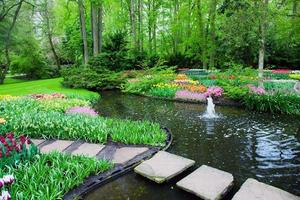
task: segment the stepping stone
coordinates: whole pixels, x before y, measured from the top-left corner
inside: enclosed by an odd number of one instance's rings
[[[32,143],[37,146],[44,142],[46,140],[40,139],[31,139]]]
[[[300,197],[298,197],[285,191],[275,187],[259,182],[257,180],[249,178],[244,183],[241,187],[240,189],[235,195],[232,200],[250,200],[248,199],[255,200],[300,200]]]
[[[73,155],[81,155],[89,157],[94,157],[105,147],[104,145],[94,144],[86,143],[84,143],[80,145],[77,149],[72,152]]]
[[[112,159],[113,163],[118,164],[123,164],[132,159],[138,155],[143,153],[147,151],[149,149],[145,147],[125,147],[117,149]]]
[[[164,151],[160,151],[152,158],[146,161],[145,161],[139,165],[134,169],[135,172],[157,183],[162,183],[169,180],[187,169],[195,164],[195,161],[179,156]]]
[[[73,143],[75,141],[60,140],[58,140],[54,142],[44,146],[41,148],[41,152],[44,153],[49,153],[53,151],[56,151],[61,152]]]
[[[202,165],[202,166],[186,177],[184,178],[176,184],[178,187],[188,192],[192,193],[201,198],[207,200],[217,200],[222,198],[226,193],[233,185],[233,177],[230,173],[219,170],[205,165]]]

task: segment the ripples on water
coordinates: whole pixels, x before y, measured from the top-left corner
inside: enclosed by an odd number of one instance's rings
[[[190,104],[171,102],[120,94],[115,92],[103,93],[103,99],[99,102],[98,109],[102,115],[116,118],[145,119],[157,122],[171,129],[174,136],[174,141],[172,147],[168,150],[173,153],[196,160],[196,167],[206,164],[229,172],[233,174],[235,178],[235,191],[248,178],[254,178],[283,189],[300,196],[300,119],[295,117],[287,116],[275,116],[268,114],[259,114],[232,107],[216,107],[216,111],[223,117],[211,120],[201,119],[199,117],[205,110],[205,106],[194,104]],[[90,195],[87,199],[97,199],[102,196],[105,199],[117,199],[118,196],[124,199],[192,199],[193,197],[177,189],[172,188],[175,184],[176,179],[172,182],[159,187],[152,183],[132,173],[104,186],[94,193]],[[112,197],[103,196],[104,192],[112,194],[112,189],[123,193],[114,192]]]

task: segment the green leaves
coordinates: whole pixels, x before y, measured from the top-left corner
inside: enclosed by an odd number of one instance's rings
[[[16,168],[9,167],[0,169],[0,174],[1,178],[5,174],[13,174],[16,178],[16,182],[12,186],[11,191],[12,195],[12,199],[33,199],[45,200],[62,199],[64,194],[74,187],[82,183],[84,179],[93,173],[100,173],[112,167],[112,164],[104,160],[97,160],[80,156],[73,156],[56,153],[45,155],[37,155],[32,162],[28,162],[21,164]]]

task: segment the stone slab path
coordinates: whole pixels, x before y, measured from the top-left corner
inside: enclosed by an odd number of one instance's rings
[[[202,165],[202,166],[189,175],[184,178],[178,182],[177,183],[176,185],[180,188],[186,191],[194,194],[203,199],[208,200],[217,200],[222,198],[233,185],[233,181],[234,179],[232,175],[230,173],[219,170],[205,165]]]
[[[158,183],[162,183],[171,179],[184,171],[195,164],[195,161],[179,156],[164,151],[160,151],[150,159],[146,161],[145,161],[139,165],[134,169],[135,172],[149,179]]]
[[[89,157],[94,157],[98,159],[105,159],[110,161],[116,164],[124,164],[128,162],[136,157],[149,150],[149,147],[142,147],[128,146],[124,147],[120,146],[121,147],[110,145],[105,145],[88,143],[81,141],[56,140],[32,139],[32,142],[40,148],[41,153],[50,153],[55,151],[75,155],[81,155]]]
[[[248,199],[255,200],[300,200],[300,197],[298,197],[285,191],[280,189],[260,182],[254,179],[248,178],[245,182],[241,187],[240,189],[235,195],[232,200],[250,200]]]

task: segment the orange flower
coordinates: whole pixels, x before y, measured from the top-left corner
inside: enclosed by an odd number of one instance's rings
[[[195,85],[182,85],[182,88],[190,91],[193,92],[203,93],[206,92],[207,88],[206,87],[202,85],[197,85],[199,86]]]

